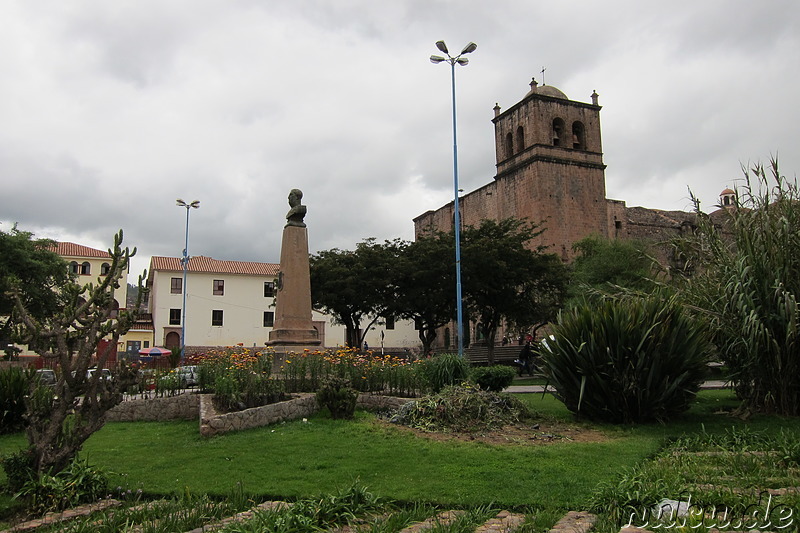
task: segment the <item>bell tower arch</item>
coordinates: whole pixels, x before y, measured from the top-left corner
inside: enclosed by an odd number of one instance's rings
[[[607,207],[599,112],[598,95],[593,92],[591,104],[570,100],[563,92],[553,86],[541,85],[532,79],[529,91],[521,101],[503,112],[496,105],[494,118],[496,153],[495,197],[497,218],[526,218],[547,228],[537,244],[549,245],[549,251],[560,255],[566,260],[572,257],[572,244],[591,234],[608,236]]]

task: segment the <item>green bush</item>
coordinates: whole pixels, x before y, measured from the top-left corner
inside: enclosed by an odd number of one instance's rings
[[[222,411],[236,411],[266,405],[285,400],[285,395],[283,389],[283,383],[266,375],[249,372],[218,373],[214,382],[214,394],[213,401],[215,406]]]
[[[428,384],[433,393],[437,393],[447,386],[457,385],[469,379],[470,367],[468,362],[462,357],[455,353],[445,353],[430,358],[424,361],[424,374],[427,378]]]
[[[88,461],[76,459],[65,469],[53,475],[49,474],[43,474],[37,478],[29,479],[21,488],[18,494],[25,499],[29,510],[37,514],[52,511],[59,511],[85,503],[94,502],[108,494],[109,488],[107,476],[102,470],[89,466]]]
[[[7,478],[7,486],[8,492],[15,493],[21,489],[26,483],[35,478],[34,461],[35,457],[31,448],[26,448],[14,453],[9,454],[0,459],[2,466]]]
[[[472,380],[482,389],[496,392],[500,392],[512,384],[516,371],[511,367],[503,365],[496,365],[484,367],[476,367],[472,369],[471,376]]]
[[[32,372],[19,367],[12,367],[0,370],[0,433],[10,433],[18,431],[23,427],[25,410],[24,396],[29,393],[30,380],[32,379]]]
[[[354,415],[358,392],[350,386],[350,383],[348,379],[335,377],[327,379],[320,387],[316,394],[316,398],[320,405],[328,408],[333,419],[352,419]]]
[[[570,411],[592,420],[619,423],[629,423],[668,419],[688,409],[707,372],[707,358],[712,348],[702,324],[687,314],[674,298],[663,298],[657,295],[646,298],[608,299],[595,305],[582,305],[562,313],[552,331],[554,337],[540,347],[543,371],[560,399]]]

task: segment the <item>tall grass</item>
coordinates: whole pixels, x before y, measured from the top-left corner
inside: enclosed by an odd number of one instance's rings
[[[790,181],[780,174],[777,159],[772,159],[768,170],[760,163],[749,169],[744,167],[744,183],[737,190],[735,205],[724,212],[720,219],[713,220],[699,212],[699,228],[695,237],[684,244],[689,264],[696,270],[685,291],[688,301],[708,317],[714,327],[715,341],[735,383],[744,408],[795,416],[800,414],[800,267],[800,193],[796,181]]]

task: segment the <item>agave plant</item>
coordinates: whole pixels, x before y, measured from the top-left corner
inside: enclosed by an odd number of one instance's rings
[[[620,299],[607,299],[599,303],[577,306],[562,313],[552,331],[553,337],[540,347],[543,371],[558,397],[570,411],[592,420],[625,423],[665,420],[688,409],[706,374],[708,357],[712,348],[707,331],[701,323],[688,315],[674,297],[656,295],[648,297],[628,297]]]

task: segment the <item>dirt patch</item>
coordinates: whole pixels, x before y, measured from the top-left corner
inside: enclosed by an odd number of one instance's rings
[[[598,430],[560,422],[540,422],[520,423],[506,426],[500,429],[476,433],[434,432],[425,431],[398,424],[391,423],[384,419],[378,419],[377,423],[413,433],[419,437],[439,441],[457,440],[467,442],[479,442],[492,445],[513,445],[534,446],[574,442],[603,442],[611,439]]]

